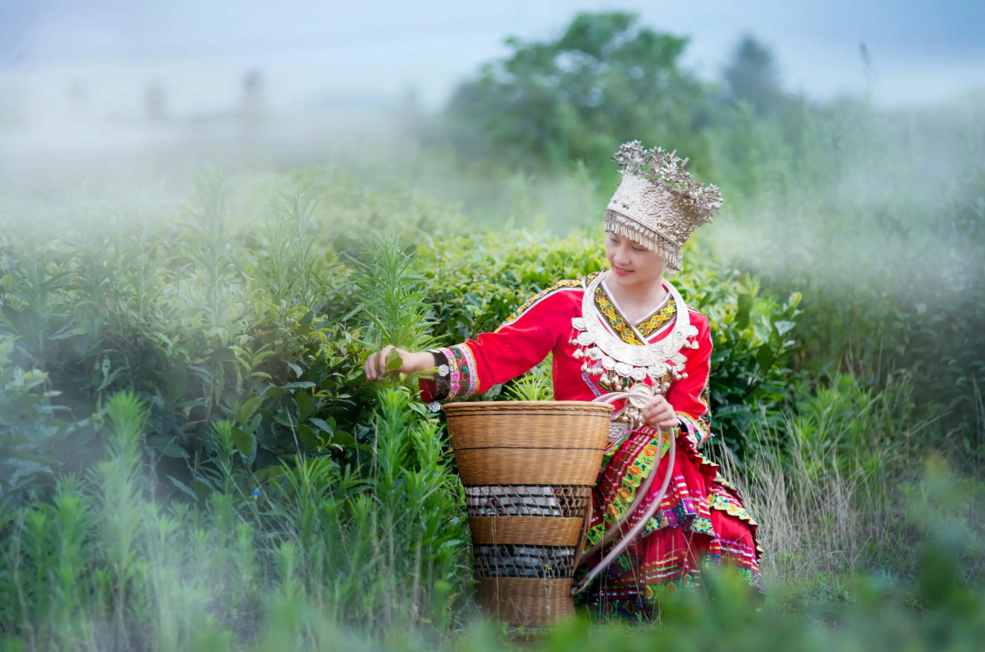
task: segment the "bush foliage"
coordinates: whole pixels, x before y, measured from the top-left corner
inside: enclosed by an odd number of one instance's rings
[[[214,423],[226,419],[232,424],[231,436],[254,472],[302,453],[352,462],[371,436],[366,420],[375,408],[375,394],[361,378],[361,361],[370,347],[389,341],[424,349],[430,340],[449,345],[495,328],[521,301],[562,278],[578,278],[605,267],[599,236],[556,237],[519,231],[457,236],[447,231],[376,243],[365,229],[361,245],[340,256],[331,243],[338,242],[334,210],[315,213],[317,203],[335,204],[329,192],[295,189],[275,197],[265,215],[233,229],[229,205],[235,198],[221,178],[202,188],[197,204],[177,220],[110,227],[59,225],[62,236],[39,241],[14,229],[7,233],[1,294],[9,373],[43,389],[32,393],[23,388],[10,398],[22,402],[39,429],[36,443],[72,428],[80,442],[99,440],[90,416],[100,412],[108,395],[131,391],[147,405],[146,443],[160,458],[160,471],[182,490],[191,486],[187,468],[208,457]],[[791,348],[797,298],[781,303],[762,295],[756,281],[704,260],[675,279],[688,301],[710,317],[714,330],[712,396],[718,430],[737,451],[752,423],[777,416],[790,378],[785,362]],[[84,469],[85,455],[66,458],[63,470]],[[10,437],[33,426],[26,423],[6,426]],[[360,238],[349,228],[339,234],[357,243]],[[396,225],[406,218],[399,213],[391,218]]]

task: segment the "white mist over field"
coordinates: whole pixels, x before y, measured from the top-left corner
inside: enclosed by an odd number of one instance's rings
[[[439,113],[458,84],[476,74],[484,63],[507,54],[506,37],[530,41],[556,38],[578,11],[638,11],[643,25],[690,39],[681,63],[704,80],[718,82],[740,36],[750,33],[772,49],[784,89],[823,103],[845,96],[866,97],[883,110],[934,112],[946,104],[953,115],[976,103],[972,90],[985,86],[985,42],[976,26],[985,23],[985,4],[947,1],[933,7],[913,0],[857,5],[844,0],[790,4],[769,0],[741,6],[718,0],[700,3],[582,1],[445,3],[429,0],[412,4],[378,0],[360,3],[283,1],[131,3],[7,0],[0,8],[0,191],[7,197],[50,202],[66,196],[146,192],[182,197],[201,170],[217,167],[259,171],[284,171],[313,163],[352,168],[368,162],[390,176],[465,203],[475,197],[455,178],[442,179],[440,169],[422,181],[417,135],[421,119]],[[519,195],[522,210],[559,212],[583,203],[595,189],[548,183],[518,174],[504,192]],[[952,133],[947,133],[932,166],[953,166]]]
[[[690,39],[683,63],[707,79],[717,78],[740,34],[752,33],[776,53],[785,87],[825,100],[847,93],[862,93],[869,81],[875,82],[874,100],[882,106],[939,103],[985,81],[985,42],[979,28],[985,21],[982,3],[953,1],[930,4],[918,1],[855,3],[844,0],[790,3],[768,0],[740,5],[717,0],[695,4],[625,0],[506,1],[457,4],[427,0],[412,4],[381,0],[358,3],[289,1],[278,3],[247,1],[141,3],[8,0],[0,10],[0,86],[5,97],[0,110],[17,112],[32,122],[81,117],[145,118],[155,90],[160,92],[162,114],[178,117],[213,116],[231,112],[242,99],[243,81],[254,72],[262,76],[267,106],[275,112],[291,112],[328,104],[364,107],[396,104],[411,88],[428,110],[441,107],[459,81],[473,74],[482,63],[505,53],[504,39],[539,40],[555,35],[578,11],[638,11],[645,25]],[[857,51],[863,42],[872,58],[874,79],[867,80]]]
[[[0,7],[0,137],[3,151],[19,158],[25,149],[97,145],[107,151],[131,142],[152,146],[185,136],[226,139],[237,135],[236,118],[266,118],[280,123],[272,130],[290,140],[300,123],[315,122],[324,128],[323,112],[342,112],[357,116],[410,105],[429,111],[441,109],[457,84],[475,73],[483,63],[506,53],[505,37],[538,40],[555,36],[577,11],[639,11],[643,23],[663,32],[689,37],[683,64],[707,80],[718,79],[739,36],[752,33],[774,51],[785,88],[822,100],[871,91],[874,103],[884,107],[939,104],[985,83],[985,42],[978,27],[985,23],[985,5],[974,2],[874,2],[860,6],[850,1],[785,3],[774,0],[739,5],[718,0],[696,4],[640,1],[574,0],[531,3],[512,0],[458,4],[428,0],[412,4],[381,0],[359,3],[285,1],[278,3],[246,1],[142,3],[8,0]],[[867,69],[858,52],[862,43],[871,58]]]

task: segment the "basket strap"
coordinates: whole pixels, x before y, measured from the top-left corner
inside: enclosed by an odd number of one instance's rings
[[[662,446],[658,446],[658,456],[655,461],[654,466],[654,472],[648,475],[639,489],[632,503],[619,519],[609,527],[603,535],[602,539],[584,553],[584,558],[589,558],[593,555],[601,550],[622,532],[628,521],[636,511],[651,487],[656,473],[656,469],[659,465]]]
[[[590,402],[595,403],[611,403],[617,400],[626,399],[636,407],[641,408],[645,406],[653,396],[652,390],[646,384],[634,384],[628,391],[610,392],[596,397]]]
[[[667,491],[672,475],[676,452],[675,441],[674,437],[669,437],[668,469],[661,487],[656,498],[648,508],[643,516],[636,524],[577,585],[573,586],[571,590],[572,596],[587,589],[593,580],[619,557],[644,528],[649,520],[659,507]],[[658,451],[662,446],[662,441],[658,442]],[[661,441],[664,432],[660,430]]]
[[[618,558],[638,535],[662,503],[670,484],[676,453],[675,447],[676,441],[670,432],[665,433],[663,429],[658,429],[657,456],[653,465],[653,471],[646,479],[637,492],[633,502],[620,519],[606,530],[601,540],[583,554],[576,557],[575,568],[584,560],[599,552],[619,534],[636,511],[651,488],[662,458],[663,438],[666,434],[668,440],[669,462],[666,473],[656,497],[637,524],[628,532],[580,582],[570,590],[573,595],[584,591],[596,577]],[[640,401],[648,401],[649,397],[641,392],[613,392],[595,398],[592,402],[603,402],[610,403],[615,400],[626,399],[639,407]],[[585,544],[582,540],[578,550]]]
[[[654,463],[654,473],[649,474],[637,492],[633,502],[620,518],[605,532],[601,540],[584,553],[584,558],[588,558],[598,552],[621,532],[630,518],[636,511],[651,487],[661,460],[662,452],[662,445],[658,445],[657,450],[657,457]],[[626,399],[639,408],[643,407],[652,395],[648,395],[645,391],[638,390],[632,391],[612,392],[595,398],[592,402],[599,402],[610,403],[616,400]],[[661,501],[663,496],[659,496]],[[641,387],[637,385],[633,387]]]

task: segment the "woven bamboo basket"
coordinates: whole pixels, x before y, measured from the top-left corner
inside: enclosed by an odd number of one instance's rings
[[[477,599],[489,614],[515,625],[541,627],[573,615],[574,606],[570,591],[589,516],[591,496],[607,440],[612,410],[612,405],[577,401],[550,402],[474,402],[445,404],[450,439],[465,489],[474,556],[474,576],[478,581]]]

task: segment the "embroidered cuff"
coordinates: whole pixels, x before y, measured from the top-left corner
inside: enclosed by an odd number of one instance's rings
[[[459,344],[443,350],[447,357],[451,371],[451,390],[449,394],[449,398],[457,396],[468,396],[476,393],[479,387],[479,380],[475,361],[470,348],[467,344]]]

